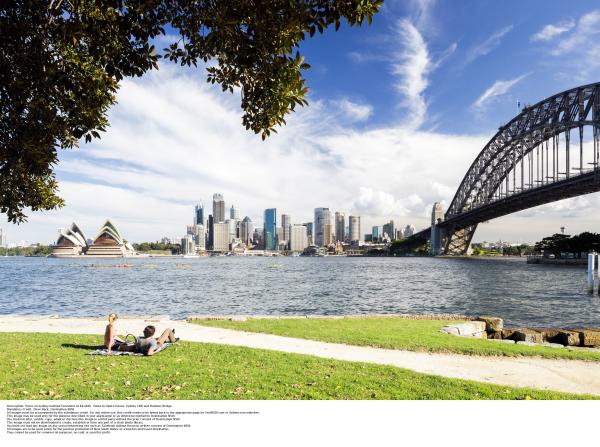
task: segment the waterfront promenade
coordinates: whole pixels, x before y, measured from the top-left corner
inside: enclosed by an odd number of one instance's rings
[[[159,331],[167,327],[175,328],[178,336],[185,341],[221,344],[309,355],[338,360],[364,362],[405,368],[418,372],[452,378],[457,378],[516,387],[526,387],[575,393],[585,393],[600,396],[600,363],[574,360],[554,360],[531,357],[487,357],[450,354],[417,352],[354,346],[254,333],[202,326],[179,320],[172,320],[165,316],[148,318],[122,318],[118,320],[118,333],[140,334],[146,325],[153,324]],[[105,318],[70,318],[23,316],[0,316],[0,332],[34,332],[80,334],[103,334],[106,323]]]

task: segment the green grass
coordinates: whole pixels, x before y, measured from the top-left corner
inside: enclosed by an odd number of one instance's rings
[[[571,351],[565,348],[555,348],[501,343],[485,340],[461,337],[440,333],[439,330],[443,325],[460,323],[456,321],[428,320],[417,320],[388,317],[382,318],[366,317],[361,318],[327,319],[250,319],[244,322],[238,322],[226,320],[200,320],[191,322],[201,325],[272,334],[300,338],[355,345],[416,351],[457,353],[471,355],[502,356],[537,356],[546,358],[575,359],[594,361],[600,361],[600,352]]]
[[[398,368],[358,363],[329,360],[308,356],[212,344],[181,342],[153,357],[93,356],[86,355],[91,349],[102,342],[101,336],[61,334],[0,333],[0,399],[267,399],[577,399],[590,397],[554,392],[514,388],[425,375]]]

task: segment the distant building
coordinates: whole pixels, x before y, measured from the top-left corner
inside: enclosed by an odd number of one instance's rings
[[[396,230],[395,240],[399,240],[403,239],[403,232],[401,228],[400,228]]]
[[[7,239],[6,235],[0,227],[0,247],[5,247],[9,244],[7,244]]]
[[[214,223],[214,243],[212,251],[225,253],[229,252],[230,242],[230,224],[227,222],[220,222],[218,223]]]
[[[264,227],[263,232],[264,250],[277,250],[276,230],[277,226],[276,212],[276,208],[273,208],[264,210]]]
[[[318,246],[325,246],[325,225],[330,225],[330,232],[331,230],[331,214],[329,208],[315,208],[314,213],[314,231],[313,236],[314,240],[314,244]]]
[[[415,232],[415,228],[414,226],[409,224],[409,225],[406,226],[403,233],[404,238],[411,237]]]
[[[279,250],[285,250],[286,248],[286,242],[287,242],[284,238],[284,232],[282,227],[276,227],[276,249]]]
[[[205,250],[206,246],[205,241],[206,243],[206,237],[204,227],[204,225],[198,224],[199,225],[195,225],[195,230],[194,239],[196,247],[199,250]]]
[[[230,219],[235,220],[239,220],[240,218],[239,208],[238,208],[233,205],[232,205],[230,209]]]
[[[237,229],[238,221],[234,220],[227,219],[225,222],[229,224],[229,241],[230,243],[234,241],[237,237]]]
[[[341,212],[336,212],[335,215],[335,236],[334,238],[335,242],[339,241],[344,242],[345,240],[345,214]]]
[[[301,225],[305,226],[307,229],[307,233],[308,243],[309,245],[313,245],[313,222],[308,222]]]
[[[394,240],[396,235],[395,234],[395,227],[394,222],[395,221],[391,220],[389,222],[383,225],[382,232],[382,236],[385,237],[389,238],[390,240]]]
[[[382,231],[380,226],[373,226],[371,235],[372,237],[372,241],[379,241],[382,236]]]
[[[252,237],[255,247],[260,249],[264,249],[264,232],[262,228],[255,228],[253,233],[253,237]]]
[[[195,206],[194,219],[194,224],[196,225],[200,225],[204,226],[205,225],[204,216],[204,210],[202,202],[201,202]]]
[[[214,220],[212,214],[208,216],[208,225],[207,246],[207,250],[213,250],[214,244]]]
[[[328,246],[333,243],[333,225],[331,224],[326,224],[324,225],[323,244],[324,246]]]
[[[349,239],[351,244],[359,243],[361,239],[361,231],[360,216],[349,216]]]
[[[225,222],[225,203],[222,195],[217,193],[213,195],[213,221],[216,223]]]
[[[309,246],[307,234],[307,227],[304,225],[292,225],[290,232],[290,250],[296,252],[301,252]]]
[[[74,221],[68,229],[59,229],[59,236],[56,242],[56,244],[51,247],[51,255],[54,257],[64,257],[82,255],[88,249],[88,244],[84,235],[75,222]],[[0,246],[6,246],[5,237],[1,236],[4,238],[4,244],[0,237]]]
[[[181,239],[181,253],[184,255],[192,255],[196,253],[196,247],[194,235],[188,234],[186,236]]]
[[[253,234],[254,230],[252,220],[247,216],[241,221],[240,228],[240,238],[244,244],[249,245],[253,242]]]
[[[195,225],[188,225],[186,228],[186,235],[195,235],[196,231]]]
[[[88,249],[85,255],[99,257],[103,256],[110,257],[124,257],[134,254],[134,250],[130,244],[124,240],[116,226],[108,218]]]
[[[283,232],[283,240],[288,241],[290,240],[290,232],[291,220],[291,216],[287,214],[282,214],[281,217],[281,225]]]

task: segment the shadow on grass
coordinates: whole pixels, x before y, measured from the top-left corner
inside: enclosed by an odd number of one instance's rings
[[[98,345],[90,345],[78,344],[68,343],[64,343],[60,346],[67,348],[72,348],[90,350],[95,350],[100,348],[104,348],[104,346]]]

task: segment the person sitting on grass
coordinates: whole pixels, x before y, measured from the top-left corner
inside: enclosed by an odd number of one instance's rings
[[[108,317],[108,321],[109,323],[106,327],[104,337],[104,347],[107,351],[108,354],[110,354],[112,350],[118,350],[119,346],[125,341],[117,337],[116,333],[115,322],[118,318],[117,313],[111,313]]]
[[[120,346],[119,350],[133,352],[138,352],[148,356],[152,355],[166,342],[174,343],[180,339],[176,338],[174,329],[166,329],[158,339],[152,338],[156,330],[154,326],[150,325],[144,328],[143,337],[137,337],[136,343],[132,345],[127,345],[125,344]]]

